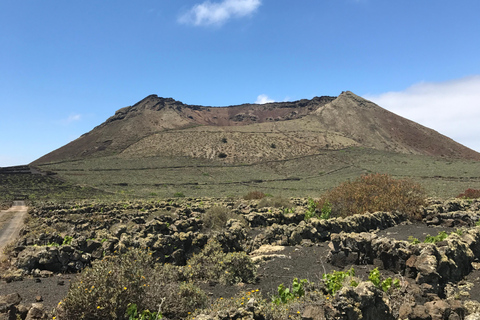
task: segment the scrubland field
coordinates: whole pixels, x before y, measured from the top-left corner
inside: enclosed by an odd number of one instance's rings
[[[315,155],[292,159],[251,164],[229,165],[218,160],[214,161],[195,159],[185,157],[173,158],[153,157],[149,158],[127,159],[117,156],[54,163],[38,166],[40,170],[56,172],[60,178],[75,184],[93,187],[125,197],[170,197],[177,193],[182,193],[188,197],[201,197],[210,196],[223,197],[230,196],[239,197],[252,190],[259,189],[266,193],[288,197],[315,197],[345,181],[352,180],[363,174],[376,173],[386,173],[397,178],[410,178],[419,183],[426,189],[429,196],[438,197],[453,197],[468,188],[480,188],[480,162],[471,160],[455,160],[424,156],[401,154],[362,148],[351,148],[343,150],[329,151],[325,150]]]
[[[475,316],[480,308],[480,230],[477,226],[480,218],[480,191],[461,187],[475,187],[475,163],[437,160],[427,165],[424,157],[403,156],[393,159],[397,166],[387,164],[387,154],[375,154],[370,157],[356,149],[335,152],[335,161],[326,162],[308,160],[308,169],[298,160],[295,170],[286,162],[270,166],[210,166],[190,168],[199,172],[198,189],[185,187],[186,175],[152,176],[166,169],[158,162],[134,162],[114,160],[79,162],[77,168],[62,171],[62,164],[42,166],[73,182],[48,183],[53,177],[37,176],[31,192],[22,187],[30,207],[21,236],[6,246],[1,264],[2,276],[0,302],[4,301],[3,313],[10,317],[24,319],[35,312],[45,318],[70,319],[380,319],[463,319],[468,315]],[[221,191],[224,184],[206,184],[209,179],[237,179],[222,192],[229,192],[228,197],[193,196],[193,192]],[[463,167],[465,178],[456,180],[449,178],[451,166]],[[275,170],[278,178],[286,178],[286,172],[295,171],[290,180],[262,182]],[[395,174],[362,174],[383,166]],[[458,197],[449,200],[429,197],[436,191]],[[173,183],[169,188],[157,185],[160,178]],[[25,186],[26,175],[11,185]],[[76,187],[73,183],[91,184],[96,188]],[[321,185],[318,180],[327,181],[331,187],[314,188]],[[179,167],[189,169],[188,162],[179,162]],[[47,184],[51,187],[47,193],[40,190]],[[313,196],[295,197],[296,192]],[[41,299],[43,306],[32,304]],[[4,197],[4,204],[8,205],[9,197]],[[308,176],[307,171],[319,173]]]

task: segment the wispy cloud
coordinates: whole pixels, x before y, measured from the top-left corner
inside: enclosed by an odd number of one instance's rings
[[[409,119],[433,129],[475,150],[480,152],[480,75],[476,75],[450,81],[434,83],[430,82],[424,82],[416,84],[403,91],[395,92],[389,92],[377,95],[365,95],[364,97],[389,110]]]
[[[276,101],[270,98],[266,95],[264,94],[262,94],[258,96],[256,101],[254,102],[257,104],[262,104],[275,102]]]
[[[216,2],[206,1],[200,4],[195,5],[187,12],[180,16],[178,20],[180,23],[189,24],[197,26],[220,25],[224,24],[228,19],[243,17],[247,16],[255,12],[261,4],[261,0],[224,0],[221,2]]]
[[[80,114],[71,114],[68,118],[64,119],[63,119],[59,122],[63,125],[68,125],[73,122],[80,121],[82,119],[82,115]]]

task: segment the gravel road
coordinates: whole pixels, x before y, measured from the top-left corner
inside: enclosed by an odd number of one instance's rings
[[[0,261],[3,257],[3,248],[10,242],[17,237],[21,228],[22,228],[24,219],[27,213],[27,207],[24,201],[15,201],[13,206],[9,209],[0,211]]]

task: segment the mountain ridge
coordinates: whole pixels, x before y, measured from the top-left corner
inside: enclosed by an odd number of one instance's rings
[[[431,129],[397,115],[349,91],[345,91],[337,97],[325,96],[295,101],[263,104],[246,104],[224,107],[211,107],[185,104],[172,98],[162,98],[155,95],[150,95],[131,106],[119,109],[104,122],[92,130],[66,145],[43,156],[31,163],[35,165],[56,161],[115,155],[126,157],[162,156],[181,156],[212,159],[232,163],[251,163],[256,161],[282,159],[290,157],[313,154],[322,149],[339,149],[354,146],[371,148],[402,153],[480,160],[480,154]]]

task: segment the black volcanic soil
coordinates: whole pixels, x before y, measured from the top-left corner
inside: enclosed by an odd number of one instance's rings
[[[276,293],[278,285],[283,283],[287,286],[291,285],[293,278],[306,279],[317,283],[321,278],[323,273],[327,273],[340,269],[326,262],[329,250],[327,242],[309,246],[290,246],[277,253],[287,256],[283,258],[279,257],[260,263],[258,270],[258,282],[254,284],[243,284],[232,286],[226,286],[219,284],[200,284],[201,288],[213,299],[229,298],[240,292],[259,289],[265,298],[270,297]],[[22,303],[27,305],[34,302],[37,296],[41,296],[46,310],[52,310],[67,293],[70,282],[75,278],[75,274],[61,274],[48,278],[26,278],[22,281],[8,283],[0,281],[0,291],[2,295],[17,292],[22,298]],[[385,236],[406,241],[409,235],[423,240],[427,234],[436,235],[440,231],[452,231],[445,228],[430,227],[420,223],[400,225],[377,232],[378,236]],[[480,270],[475,270],[467,276],[467,280],[476,284],[470,291],[470,299],[480,300]],[[368,273],[375,267],[371,265],[354,265],[356,276],[364,280],[368,279]],[[383,270],[382,274],[386,276],[396,276],[391,272]],[[348,269],[352,266],[347,266],[344,270]],[[59,284],[63,281],[63,285]]]

